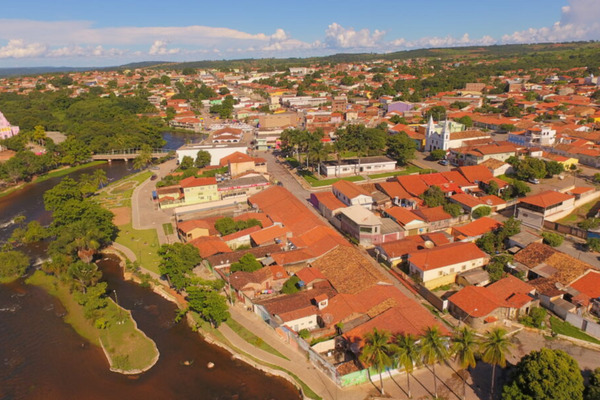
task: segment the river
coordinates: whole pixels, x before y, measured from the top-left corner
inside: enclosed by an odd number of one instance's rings
[[[285,380],[268,375],[232,358],[228,352],[206,342],[183,322],[173,323],[176,307],[148,289],[124,280],[115,258],[107,257],[99,262],[110,290],[116,290],[120,304],[131,311],[139,327],[156,342],[161,355],[159,361],[150,371],[135,377],[129,377],[110,372],[106,359],[100,349],[90,345],[63,321],[64,309],[58,301],[41,289],[27,285],[20,280],[8,285],[0,285],[0,400],[27,399],[101,399],[118,398],[150,400],[155,399],[290,399],[299,398],[297,389]],[[45,223],[49,222],[50,216],[43,208],[43,193],[63,178],[53,178],[38,184],[31,185],[0,199],[0,224],[5,224],[17,215],[25,215],[29,221],[35,219]],[[105,169],[109,178],[118,179],[128,173],[128,165],[120,161],[111,164],[92,167]],[[177,148],[186,137],[168,134],[166,148]],[[14,226],[0,228],[0,242],[9,236]],[[75,177],[82,173],[91,173],[91,168],[71,174]],[[187,367],[182,364],[186,360],[193,360],[193,364]],[[213,369],[206,368],[209,361],[216,365]],[[36,256],[38,249],[32,248],[28,251]]]

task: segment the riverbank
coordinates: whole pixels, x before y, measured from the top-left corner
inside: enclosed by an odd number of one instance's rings
[[[100,328],[91,323],[85,316],[83,307],[76,302],[68,287],[53,276],[48,275],[41,271],[37,271],[24,281],[31,285],[39,286],[58,299],[66,309],[65,321],[73,327],[78,334],[93,344],[102,348],[109,362],[111,371],[129,375],[142,373],[153,367],[159,359],[159,352],[156,344],[139,329],[130,312],[117,305],[112,299],[108,298],[108,305],[103,311],[102,319],[106,323],[104,328]]]
[[[32,184],[40,183],[52,178],[64,176],[76,171],[98,165],[106,164],[106,161],[91,161],[91,162],[72,167],[64,167],[50,171],[43,175],[34,178],[31,182],[23,183],[8,188],[0,192],[0,198],[8,195],[16,191],[26,187]]]

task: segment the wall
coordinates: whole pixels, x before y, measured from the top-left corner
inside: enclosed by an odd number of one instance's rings
[[[423,297],[431,304],[439,310],[442,311],[446,310],[448,306],[448,300],[443,300],[437,296],[434,292],[431,291],[426,287],[422,285],[418,285],[417,288],[419,294]]]

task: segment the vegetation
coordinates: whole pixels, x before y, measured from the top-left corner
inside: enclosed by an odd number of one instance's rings
[[[372,366],[378,373],[380,378],[380,391],[382,395],[385,395],[382,377],[383,371],[393,365],[392,356],[394,352],[394,347],[390,342],[391,336],[389,332],[385,331],[381,331],[374,328],[372,332],[367,333],[364,338],[364,345],[360,360],[368,365]]]
[[[587,245],[588,250],[596,252],[600,252],[600,239],[596,238],[588,238],[586,242],[586,247]]]
[[[231,264],[230,270],[232,273],[238,271],[251,272],[256,271],[262,268],[263,266],[255,257],[252,253],[247,253],[241,257],[239,261]]]
[[[257,336],[235,320],[231,318],[224,322],[228,326],[239,336],[247,342],[256,347],[267,352],[289,361],[289,359],[284,355],[271,346],[259,337]]]
[[[0,251],[0,283],[9,281],[17,278],[23,276],[30,263],[29,257],[22,252],[14,250],[8,251]]]
[[[497,364],[504,368],[506,365],[506,357],[510,352],[511,343],[509,338],[506,334],[507,332],[502,328],[495,328],[485,333],[483,341],[481,345],[481,352],[482,360],[487,363],[492,365],[492,374],[491,381],[490,398],[494,398],[495,374]]]
[[[544,348],[538,351],[533,351],[521,359],[517,366],[510,383],[505,386],[502,396],[502,400],[533,399],[578,400],[583,400],[584,384],[578,363],[564,351]]]
[[[600,367],[593,370],[589,378],[589,382],[588,386],[584,389],[584,400],[600,400]]]
[[[561,245],[562,244],[564,240],[564,236],[563,236],[558,233],[546,231],[548,232],[542,232],[543,242],[553,247],[557,247]]]
[[[431,365],[434,378],[434,394],[436,398],[438,397],[437,384],[437,376],[435,370],[436,363],[446,361],[450,356],[447,346],[447,340],[441,333],[437,326],[436,326],[426,328],[425,332],[421,340],[421,351],[423,362],[428,365]]]
[[[544,328],[544,322],[546,318],[547,314],[547,309],[540,307],[534,307],[530,309],[529,313],[520,319],[519,322],[526,326],[535,328],[540,329]]]
[[[442,149],[437,149],[432,151],[431,151],[430,155],[432,159],[436,161],[444,159],[446,156],[446,151]]]
[[[476,354],[478,344],[479,344],[473,331],[467,327],[464,327],[457,330],[451,338],[451,351],[455,359],[463,370],[465,371],[469,368],[474,368],[476,365],[475,353]],[[463,400],[466,399],[466,376],[462,378],[463,380]]]
[[[473,218],[477,219],[483,217],[483,216],[487,216],[491,214],[491,207],[487,206],[482,206],[477,208],[472,212],[472,214]]]
[[[287,294],[292,294],[297,292],[301,290],[298,286],[298,282],[301,280],[295,275],[294,275],[288,279],[283,285],[282,289],[282,293]]]
[[[161,257],[161,261],[159,265],[159,269],[160,273],[168,278],[170,285],[180,292],[192,283],[192,278],[190,275],[192,269],[202,261],[197,248],[190,244],[175,243],[173,244],[166,244],[161,246],[158,253]]]
[[[219,218],[215,223],[215,229],[223,236],[224,236],[246,229],[255,226],[263,227],[259,220],[254,219],[242,220],[235,221],[230,217]]]
[[[572,337],[577,339],[586,341],[597,344],[600,344],[600,340],[596,339],[596,338],[589,335],[571,324],[551,315],[550,320],[551,328],[554,333]]]
[[[484,234],[481,238],[477,239],[476,243],[479,248],[491,255],[495,255],[496,253],[505,249],[505,243],[506,239],[520,232],[520,221],[516,220],[515,218],[511,217],[504,222],[504,225],[491,232]]]

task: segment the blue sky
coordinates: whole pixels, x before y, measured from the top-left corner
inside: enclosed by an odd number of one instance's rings
[[[600,39],[600,0],[403,0],[371,2],[354,0],[250,1],[235,0],[223,1],[180,0],[175,2],[124,0],[62,0],[56,3],[45,0],[22,0],[3,4],[0,14],[0,67],[31,66],[105,66],[147,60],[182,61],[259,57],[301,57],[348,52],[386,52],[419,48]]]

